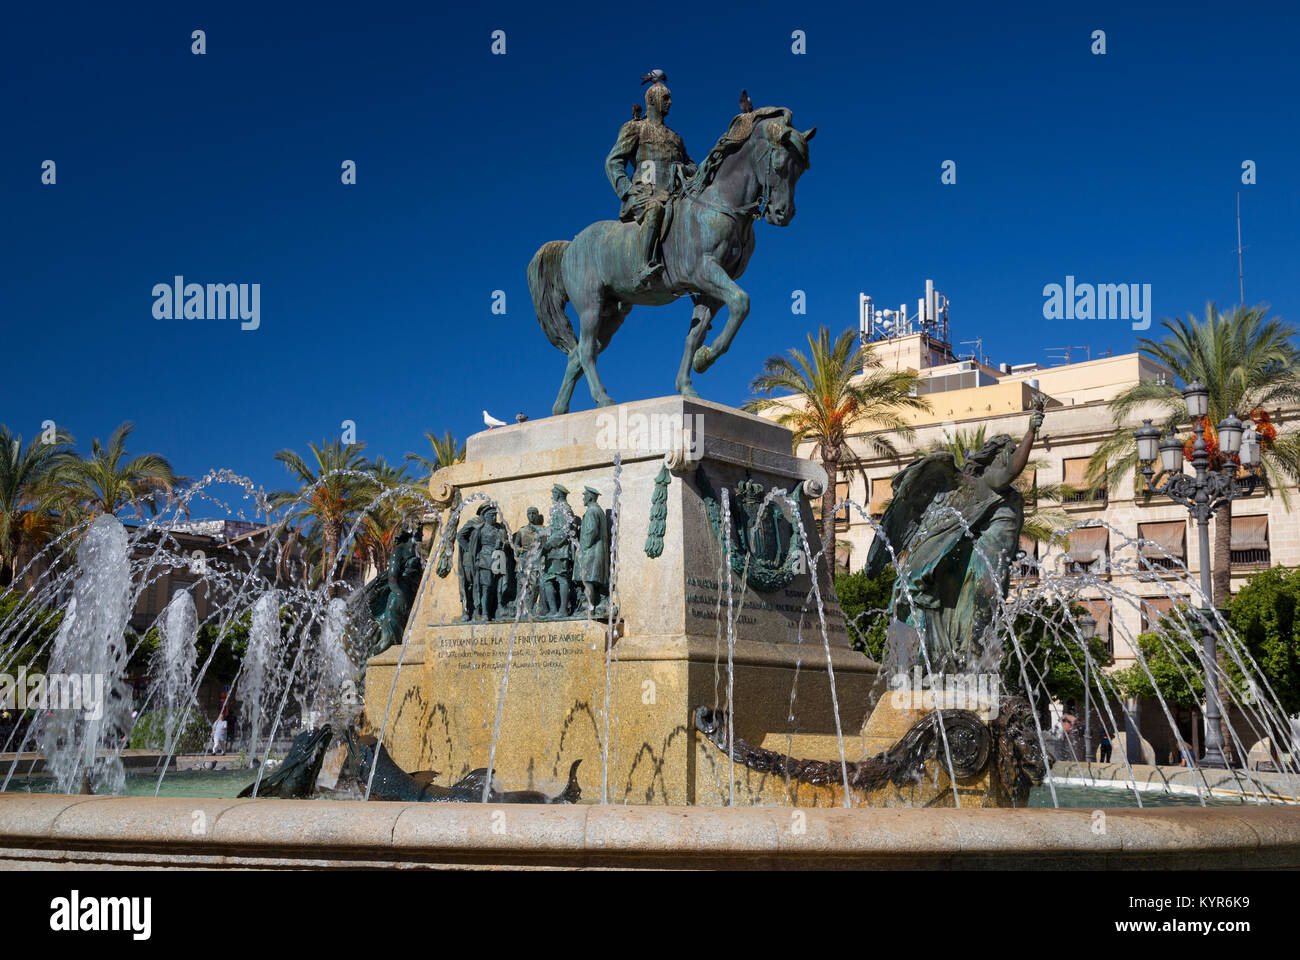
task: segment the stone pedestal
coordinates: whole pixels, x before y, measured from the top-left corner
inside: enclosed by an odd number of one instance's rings
[[[824,562],[813,576],[805,563],[787,585],[762,593],[726,566],[722,544],[710,523],[696,467],[702,465],[716,500],[725,486],[736,514],[736,484],[746,479],[790,491],[802,481],[825,485],[820,466],[791,456],[790,432],[769,421],[706,401],[669,397],[532,421],[477,434],[468,440],[466,462],[440,471],[432,480],[434,495],[469,500],[461,519],[475,515],[478,493],[496,502],[511,532],[523,525],[530,505],[548,515],[553,483],[571,490],[570,507],[582,517],[581,490],[593,486],[606,510],[614,506],[617,454],[617,622],[582,620],[465,623],[455,566],[445,579],[428,572],[408,630],[408,642],[371,660],[366,679],[367,720],[372,729],[381,725],[392,692],[385,741],[394,759],[406,770],[435,769],[445,785],[475,767],[487,766],[500,713],[494,762],[498,780],[508,789],[560,789],[572,760],[582,759],[579,777],[585,799],[611,802],[677,804],[727,802],[732,788],[712,746],[698,744],[692,718],[695,706],[727,706],[730,603],[732,683],[736,732],[753,742],[784,735],[835,735],[829,676],[833,670],[843,730],[861,727],[877,665],[852,649]],[[666,455],[675,468],[669,484],[662,555],[647,557],[645,545],[655,485]],[[815,504],[805,495],[797,510],[810,550],[820,552]],[[772,802],[770,795],[737,772],[736,803]],[[608,779],[602,786],[602,757],[608,752]]]

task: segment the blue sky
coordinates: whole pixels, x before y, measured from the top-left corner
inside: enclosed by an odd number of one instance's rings
[[[123,7],[25,4],[7,11],[0,66],[7,110],[0,162],[0,297],[7,361],[0,385],[0,421],[29,436],[49,418],[76,435],[83,450],[126,418],[138,424],[132,448],[162,452],[190,476],[227,466],[273,488],[287,480],[272,453],[334,435],[351,419],[371,455],[427,451],[423,431],[474,433],[483,407],[503,419],[549,413],[564,363],[536,326],[523,271],[535,248],[618,212],[602,163],[650,68],[666,69],[675,100],[669,122],[700,160],[734,113],[742,85],[757,103],[790,106],[797,126],[819,128],[789,227],[761,223],[745,286],[754,308],[732,350],[695,383],[706,398],[738,405],[763,360],[824,323],[838,330],[855,324],[859,290],[888,305],[917,300],[927,275],[952,299],[954,340],[980,339],[993,362],[1046,361],[1045,347],[1087,344],[1093,350],[1131,351],[1136,335],[1124,320],[1065,325],[1041,319],[1045,283],[1151,283],[1156,319],[1238,301],[1233,204],[1241,190],[1248,302],[1268,301],[1282,318],[1300,322],[1300,117],[1300,15],[1280,4],[1004,4],[979,12],[967,4],[872,7],[754,4],[687,11],[680,5],[599,5],[490,4],[445,11],[433,4],[307,5],[136,3]],[[617,400],[670,394],[691,308],[636,309],[599,361],[606,385]],[[152,287],[179,274],[194,282],[261,283],[261,328],[245,332],[231,320],[154,320]],[[191,55],[191,30],[206,30],[207,54]],[[808,314],[791,315],[791,291],[806,291]],[[506,30],[506,56],[490,54],[492,30]],[[1106,55],[1090,54],[1092,30],[1106,30]],[[940,184],[942,161],[957,161],[957,184]],[[340,183],[342,161],[357,162],[357,185]],[[1242,161],[1256,161],[1258,183],[1241,185]],[[41,185],[41,163],[57,162],[57,184]],[[490,313],[495,289],[507,293],[507,315]],[[791,53],[793,30],[806,31],[807,54]],[[575,394],[575,410],[592,405],[584,381]]]

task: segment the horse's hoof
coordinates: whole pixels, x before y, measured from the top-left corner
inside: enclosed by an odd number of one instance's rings
[[[702,346],[695,351],[693,356],[692,367],[696,373],[703,373],[713,364],[714,358],[708,346]]]
[[[562,404],[558,402],[553,406],[552,415],[556,416],[566,414],[568,413],[568,408],[567,404]]]
[[[678,391],[679,395],[690,398],[699,398],[700,396],[690,383],[678,386]]]

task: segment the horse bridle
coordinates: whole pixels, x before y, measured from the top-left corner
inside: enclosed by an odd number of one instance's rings
[[[770,199],[771,187],[771,176],[774,172],[773,155],[777,145],[764,136],[768,143],[767,164],[762,183],[762,190],[759,198],[742,207],[737,207],[705,200],[697,194],[683,193],[683,196],[701,205],[733,217],[745,216],[756,220],[765,214]]]

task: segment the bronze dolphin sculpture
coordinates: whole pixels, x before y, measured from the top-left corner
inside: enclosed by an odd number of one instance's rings
[[[575,776],[581,760],[574,761],[570,768],[567,787],[554,798],[534,790],[498,791],[490,785],[491,776],[486,767],[472,770],[450,787],[439,786],[431,782],[439,775],[437,771],[419,771],[413,774],[403,771],[374,737],[354,734],[350,731],[343,737],[348,751],[345,767],[361,785],[370,782],[370,799],[412,802],[484,802],[484,786],[488,786],[487,802],[500,803],[569,804],[578,802],[582,792]],[[373,780],[370,780],[372,759],[378,744],[378,758]]]
[[[240,798],[252,796],[256,785],[258,797],[307,798],[313,794],[332,732],[330,725],[326,724],[317,730],[299,734],[294,740],[289,752],[276,770],[262,778],[260,785],[255,781],[238,794]]]

